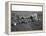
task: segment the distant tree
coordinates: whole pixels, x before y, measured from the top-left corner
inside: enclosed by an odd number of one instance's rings
[[[24,17],[21,17],[21,19],[24,19]]]
[[[32,15],[31,17],[30,15],[30,19],[33,19]]]
[[[33,22],[34,21],[32,16],[30,16],[30,18],[32,21]]]

